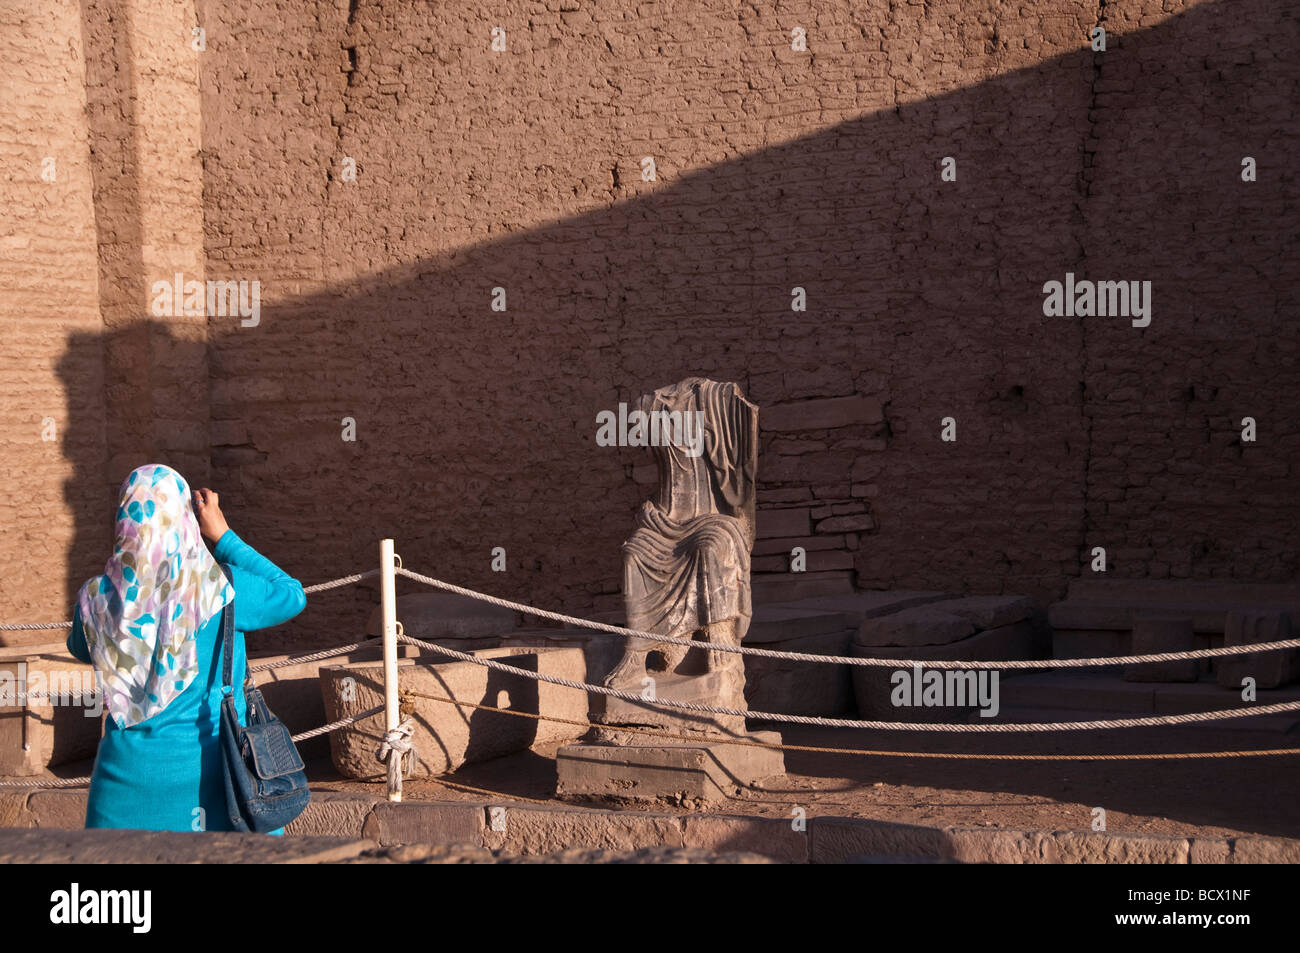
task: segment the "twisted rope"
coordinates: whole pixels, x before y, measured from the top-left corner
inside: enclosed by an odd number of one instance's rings
[[[1072,659],[1010,660],[917,660],[825,655],[767,649],[752,646],[707,643],[707,650],[821,664],[839,664],[861,667],[909,667],[918,665],[930,669],[992,670],[1043,670],[1159,663],[1191,659],[1208,659],[1300,648],[1300,638],[1269,642],[1153,654]],[[394,572],[433,587],[491,604],[569,625],[644,640],[693,648],[705,648],[705,642],[627,628],[542,609],[459,586],[397,566]],[[377,568],[304,588],[305,593],[324,591],[355,583],[378,573]],[[0,631],[39,630],[69,628],[72,622],[0,624]],[[254,671],[300,663],[330,656],[318,655],[256,667]],[[356,643],[345,650],[350,651],[365,643]]]
[[[352,584],[379,573],[379,569],[373,569],[317,584],[303,588],[307,594],[333,589]]]
[[[410,773],[418,763],[418,756],[411,740],[414,729],[412,718],[406,717],[396,727],[384,733],[380,746],[376,753],[376,759],[387,764],[387,778],[390,791],[400,789],[400,779]]]
[[[0,781],[0,787],[23,787],[56,788],[83,786],[89,784],[91,779],[87,776],[67,779],[51,779],[24,781],[12,781],[6,780]]]
[[[1176,652],[1099,658],[987,661],[889,659],[825,655],[765,649],[750,646],[709,643],[606,624],[537,608],[454,585],[398,566],[395,573],[440,589],[538,617],[627,637],[714,651],[825,664],[840,664],[864,667],[901,667],[921,666],[928,669],[1047,669],[1138,664],[1250,654],[1300,647],[1300,638],[1253,644]]]
[[[292,656],[282,660],[248,667],[248,674],[303,664],[349,653],[364,647],[367,643],[357,642],[335,648],[299,656]],[[15,693],[16,703],[20,703],[24,699],[36,699],[54,696],[64,697],[69,696],[78,697],[88,694],[92,696],[99,695],[97,691],[88,693],[78,689],[72,689],[65,691],[45,691],[21,693]]]
[[[378,568],[309,586],[304,588],[304,593],[308,594],[325,591],[352,584],[379,573]],[[63,629],[71,627],[72,621],[23,623],[0,624],[0,631],[17,631]]]
[[[384,711],[384,706],[380,705],[358,714],[346,717],[318,728],[309,730],[292,736],[292,740],[296,743],[345,727],[355,722],[380,713]]]
[[[1181,760],[1256,757],[1300,754],[1300,748],[1278,749],[1261,749],[1201,752],[1102,754],[1013,754],[920,752],[865,749],[780,743],[727,737],[707,739],[709,744],[762,747],[767,749],[862,756],[976,760],[1055,761]],[[589,720],[581,721],[555,716],[503,708],[410,690],[409,694],[458,706],[543,721],[555,722],[584,728],[609,727]],[[700,744],[701,738],[635,726],[617,726],[617,731]]]
[[[423,649],[518,676],[634,702],[644,706],[720,715],[728,715],[767,721],[834,727],[862,728],[885,731],[932,731],[957,733],[1098,730],[1183,724],[1300,710],[1300,700],[1239,709],[1099,721],[1037,723],[995,723],[955,724],[875,721],[795,715],[673,701],[662,699],[648,700],[637,694],[524,670],[518,667],[479,657],[400,634],[397,640],[419,646]]]
[[[77,689],[72,689],[65,691],[52,691],[18,692],[14,693],[14,704],[22,704],[25,699],[37,699],[55,697],[73,697],[80,698],[88,694],[92,698],[100,695],[97,690],[88,692]],[[0,694],[0,702],[8,704],[8,697]]]
[[[71,628],[72,621],[64,621],[62,622],[36,623],[0,624],[0,631],[46,630]]]
[[[319,735],[345,727],[355,722],[385,711],[383,706],[379,706],[355,715],[349,716],[321,727],[293,735],[292,740],[297,743]],[[58,788],[88,785],[92,779],[88,776],[67,779],[22,781],[0,780],[0,787],[25,787]]]
[[[253,673],[302,664],[352,652],[364,646],[365,642],[360,642],[301,656],[293,656],[280,661],[262,664],[248,668],[249,673]]]

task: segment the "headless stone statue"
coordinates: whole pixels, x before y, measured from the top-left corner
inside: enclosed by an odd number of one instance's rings
[[[623,656],[605,681],[605,686],[661,699],[744,709],[744,668],[741,654],[708,650],[710,644],[740,645],[751,619],[750,556],[754,535],[757,411],[735,384],[692,377],[639,398],[636,407],[650,424],[652,435],[673,439],[649,440],[659,468],[658,494],[642,504],[635,531],[623,546],[624,590],[628,628],[700,641],[700,649],[628,638]],[[665,709],[608,697],[593,740],[624,745],[634,736],[617,726],[660,726],[707,736],[744,734],[744,718]]]

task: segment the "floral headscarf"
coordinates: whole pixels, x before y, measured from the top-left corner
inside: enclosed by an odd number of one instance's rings
[[[79,592],[78,603],[90,656],[103,685],[105,707],[121,729],[138,723],[160,712],[191,683],[198,672],[197,634],[202,624],[234,599],[234,590],[204,544],[192,505],[192,492],[182,476],[166,465],[152,464],[135,469],[123,482],[116,518],[114,551],[102,575],[88,579]]]

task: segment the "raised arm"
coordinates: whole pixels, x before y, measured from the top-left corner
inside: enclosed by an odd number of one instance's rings
[[[229,527],[219,507],[219,495],[209,488],[194,490],[194,507],[200,530],[205,538],[214,543],[213,555],[217,560],[232,567],[232,583],[236,591],[234,625],[239,631],[248,632],[280,624],[300,613],[306,604],[305,594],[300,583],[242,541]]]
[[[235,629],[245,632],[266,628],[286,622],[301,612],[306,604],[306,597],[301,583],[286,573],[243,541],[228,527],[214,546],[213,555],[218,561],[231,566],[235,593]]]

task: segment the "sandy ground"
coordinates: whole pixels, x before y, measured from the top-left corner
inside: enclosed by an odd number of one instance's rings
[[[1107,831],[1216,836],[1241,833],[1300,838],[1300,755],[1161,761],[1067,761],[1045,762],[985,761],[846,755],[787,751],[785,777],[772,779],[710,809],[710,813],[790,817],[793,806],[803,807],[808,815],[858,816],[914,824],[1022,829],[1091,829],[1094,808],[1104,808]],[[1037,736],[865,735],[861,731],[780,725],[785,743],[892,751],[1069,754],[1235,751],[1300,747],[1300,731],[1287,734],[1180,727]],[[465,767],[443,778],[405,781],[404,800],[556,800],[553,746]],[[383,795],[383,783],[342,780],[327,762],[310,766],[314,786]],[[625,806],[629,810],[674,811],[670,805]]]

